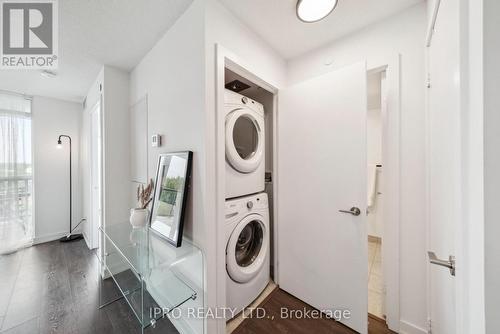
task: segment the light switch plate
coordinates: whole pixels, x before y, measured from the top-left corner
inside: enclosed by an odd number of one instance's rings
[[[151,143],[152,147],[160,147],[161,145],[161,135],[159,134],[154,134],[156,135],[152,135],[152,141]]]

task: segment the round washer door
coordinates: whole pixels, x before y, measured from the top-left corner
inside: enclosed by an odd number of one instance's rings
[[[226,150],[226,158],[233,168],[242,173],[249,173],[255,171],[263,159],[264,143],[263,123],[255,113],[248,109],[235,109],[226,116],[226,138],[225,142]]]
[[[246,283],[258,275],[264,265],[269,243],[269,236],[268,225],[264,223],[262,216],[257,214],[250,214],[240,221],[233,231],[226,247],[226,263],[227,271],[232,280],[241,283]]]

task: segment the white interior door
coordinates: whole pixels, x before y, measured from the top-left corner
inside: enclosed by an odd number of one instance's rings
[[[456,254],[456,237],[461,217],[460,198],[461,194],[460,123],[459,42],[459,2],[454,0],[441,0],[436,18],[433,36],[428,51],[428,65],[430,84],[428,91],[429,102],[428,111],[428,194],[429,224],[428,243],[429,251],[434,252],[438,258],[449,261],[449,256]],[[448,268],[430,264],[428,269],[430,296],[429,308],[432,332],[442,334],[451,334],[460,333],[460,328],[456,328],[456,289],[457,277],[452,276]]]
[[[91,207],[91,220],[92,248],[99,248],[99,233],[98,228],[102,225],[102,220],[101,173],[102,172],[101,165],[101,156],[102,158],[101,148],[100,103],[98,103],[92,110],[90,116],[91,123],[90,130],[90,151],[91,155],[90,159],[91,173],[90,172],[91,180],[91,192],[90,190],[91,197],[90,201]]]
[[[367,333],[367,261],[366,206],[366,122],[367,104],[366,79],[367,75],[365,63],[357,63],[295,85],[279,92],[278,149],[278,206],[279,210],[278,241],[278,263],[279,283],[281,288],[316,308],[322,310],[350,310],[350,319],[340,319],[341,322],[361,333]],[[338,210],[349,210],[353,207],[359,208],[361,214],[356,216]]]

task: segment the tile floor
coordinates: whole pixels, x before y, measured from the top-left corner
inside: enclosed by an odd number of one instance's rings
[[[381,244],[380,240],[375,240],[371,237],[368,242],[368,270],[369,274],[368,289],[368,309],[369,313],[378,317],[384,319],[383,308],[382,309],[383,283],[381,257]]]

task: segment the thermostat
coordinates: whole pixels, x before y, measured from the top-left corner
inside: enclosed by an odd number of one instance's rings
[[[151,141],[152,147],[160,147],[161,145],[161,135],[159,134],[154,134],[156,135],[152,135],[152,143]]]

